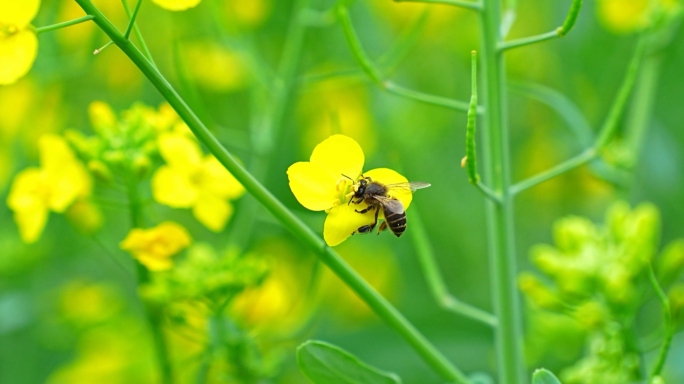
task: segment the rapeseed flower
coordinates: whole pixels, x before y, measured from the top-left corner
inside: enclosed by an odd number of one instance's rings
[[[142,264],[150,270],[155,271],[161,271],[171,269],[173,265],[172,257],[188,246],[192,240],[185,228],[175,222],[166,221],[153,228],[147,229],[136,228],[132,229],[120,245],[121,249],[128,251]]]
[[[152,190],[155,200],[162,204],[175,208],[192,208],[194,217],[209,229],[215,232],[221,232],[233,212],[233,207],[228,201],[239,197],[245,192],[243,187],[212,155],[204,156],[196,142],[185,134],[179,133],[165,133],[159,136],[158,143],[160,154],[167,164],[156,171],[152,179]]]
[[[62,137],[52,134],[40,136],[39,142],[40,168],[28,168],[17,174],[11,187],[7,202],[8,206],[14,213],[14,218],[19,228],[19,232],[23,242],[32,243],[38,240],[45,226],[50,211],[61,213],[65,212],[71,205],[79,199],[90,195],[92,186],[91,180],[85,168]]]
[[[325,221],[323,235],[327,245],[334,246],[340,244],[361,227],[373,223],[375,214],[373,210],[362,214],[355,211],[367,207],[366,201],[359,204],[348,204],[355,182],[362,175],[382,184],[407,183],[407,179],[396,171],[385,168],[375,169],[362,173],[365,158],[362,149],[356,141],[344,135],[333,135],[316,146],[308,162],[298,162],[290,166],[287,171],[290,188],[298,201],[306,208],[315,211],[326,211],[328,215]],[[403,189],[390,190],[389,196],[401,201],[405,209],[409,208],[412,198],[411,191]],[[379,218],[384,219],[381,211]]]
[[[20,1],[8,0],[0,0],[0,46],[0,85],[12,84],[25,75],[31,68],[36,57],[38,48],[38,40],[36,34],[30,27],[30,23],[36,15],[40,6],[40,0],[24,0]]]
[[[676,0],[658,0],[654,2],[649,0],[599,0],[596,9],[600,23],[608,30],[617,34],[626,34],[638,31],[644,28],[649,24],[653,11],[661,11],[671,15],[681,11],[681,4]]]

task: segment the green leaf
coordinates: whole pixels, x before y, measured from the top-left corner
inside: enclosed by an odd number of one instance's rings
[[[543,369],[538,369],[534,371],[532,378],[532,384],[561,384],[560,380],[552,373],[548,370],[541,368]]]
[[[315,384],[400,384],[401,380],[395,374],[379,370],[364,363],[354,356],[336,346],[320,341],[309,340],[298,347],[297,352],[298,365],[304,374]]]

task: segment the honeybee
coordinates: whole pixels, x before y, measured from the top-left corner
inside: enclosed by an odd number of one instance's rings
[[[432,184],[421,182],[405,182],[385,185],[374,181],[370,178],[362,175],[358,181],[353,187],[348,204],[359,204],[365,201],[368,205],[363,210],[354,210],[361,214],[375,210],[374,223],[359,227],[352,235],[356,233],[370,233],[376,227],[380,210],[383,210],[385,219],[381,224],[378,230],[378,234],[389,227],[393,234],[398,237],[402,235],[406,228],[406,218],[405,209],[401,201],[388,195],[392,189],[404,189],[413,192],[419,189],[428,187]]]

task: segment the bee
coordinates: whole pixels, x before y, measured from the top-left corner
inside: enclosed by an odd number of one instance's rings
[[[359,204],[364,201],[367,203],[367,207],[361,210],[354,210],[358,213],[363,214],[375,209],[374,223],[359,227],[352,235],[356,233],[370,233],[376,227],[380,210],[382,209],[385,219],[381,224],[378,230],[378,234],[383,231],[389,228],[395,236],[399,237],[403,234],[406,228],[406,218],[405,209],[401,201],[393,197],[390,197],[390,191],[394,189],[404,189],[413,192],[419,189],[428,187],[432,184],[421,182],[409,182],[390,184],[385,185],[375,181],[368,177],[362,175],[358,182],[354,185],[353,190],[350,194],[348,205],[352,203]]]

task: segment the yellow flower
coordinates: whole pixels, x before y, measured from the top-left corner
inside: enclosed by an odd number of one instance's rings
[[[127,236],[120,244],[121,249],[125,250],[131,253],[136,259],[150,270],[155,271],[169,270],[174,266],[171,257],[175,255],[190,244],[192,240],[185,228],[174,222],[166,221],[153,228],[147,229],[133,228]]]
[[[153,0],[153,2],[159,6],[168,10],[175,11],[180,11],[195,7],[199,4],[201,0]]]
[[[185,51],[187,63],[191,63],[187,69],[189,74],[198,85],[206,89],[217,92],[230,92],[239,90],[245,87],[250,81],[250,75],[248,67],[243,59],[238,52],[227,49],[224,45],[207,41],[201,41],[186,45]]]
[[[194,217],[213,232],[221,232],[233,212],[233,208],[227,199],[236,199],[244,193],[244,187],[212,156],[203,156],[197,143],[185,135],[176,133],[164,133],[159,138],[159,150],[167,165],[159,168],[152,177],[152,190],[155,200],[162,204],[177,208],[192,208]]]
[[[30,70],[37,54],[38,42],[35,32],[28,28],[31,21],[36,15],[40,6],[40,0],[25,0],[21,1],[7,0],[0,0],[0,45],[0,85],[10,84],[15,82]]]
[[[365,202],[358,204],[348,204],[348,195],[352,189],[355,180],[361,176],[364,163],[364,155],[360,146],[352,139],[343,135],[333,135],[319,144],[314,149],[309,162],[298,162],[290,166],[287,171],[290,188],[299,202],[308,209],[316,211],[326,211],[328,215],[325,222],[323,233],[326,243],[331,246],[338,245],[351,235],[360,227],[374,222],[374,210],[360,215],[356,210],[362,210],[367,206]],[[374,181],[384,184],[405,183],[407,179],[392,169],[380,168],[363,173],[364,177],[369,177]],[[406,210],[411,203],[412,195],[409,190],[390,190],[390,197],[400,200]],[[385,219],[381,212],[380,218]]]
[[[64,139],[57,135],[47,134],[38,139],[41,168],[28,168],[17,174],[11,187],[7,202],[10,209],[14,211],[14,218],[17,223],[22,240],[27,243],[35,242],[40,236],[47,221],[49,211],[63,213],[78,199],[89,195],[92,187],[91,180],[85,168],[76,158],[73,152]]]
[[[600,0],[596,8],[598,17],[602,25],[608,30],[617,34],[625,34],[637,31],[647,26],[649,22],[650,13],[658,8],[667,13],[673,14],[679,11],[681,7],[677,0],[658,0],[654,3],[649,0]]]

